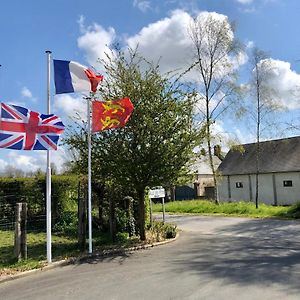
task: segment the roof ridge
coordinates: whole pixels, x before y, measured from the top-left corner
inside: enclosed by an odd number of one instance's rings
[[[260,142],[260,157],[259,164],[261,173],[280,172],[300,172],[300,136],[295,136],[293,137],[285,138]],[[237,174],[252,174],[256,173],[256,143],[247,144],[241,145],[246,151],[238,151],[233,148],[231,148],[218,168],[224,175]]]
[[[293,139],[300,139],[300,136],[292,136],[294,137],[290,137],[284,138],[276,139],[264,141],[260,141],[260,144],[265,143],[269,143],[279,141],[281,141]],[[250,143],[240,144],[241,146],[252,145],[257,143],[258,142],[254,142]]]

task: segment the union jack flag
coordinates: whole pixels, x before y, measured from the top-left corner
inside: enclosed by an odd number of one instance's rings
[[[38,113],[19,106],[1,103],[0,122],[0,148],[3,148],[19,150],[57,150],[57,144],[59,139],[59,135],[64,132],[64,125],[59,117],[58,117],[53,114],[47,115]]]

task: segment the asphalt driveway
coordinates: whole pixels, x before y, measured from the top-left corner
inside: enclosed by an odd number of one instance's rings
[[[89,259],[78,264],[39,273],[32,276],[0,284],[0,299],[144,299],[284,299],[300,299],[300,221],[266,220],[239,218],[184,216],[167,216],[168,221],[178,224],[182,231],[178,240],[166,245],[112,257]]]

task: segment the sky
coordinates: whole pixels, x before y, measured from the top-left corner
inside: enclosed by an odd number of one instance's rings
[[[248,60],[247,51],[255,46],[267,52],[274,63],[275,68],[271,83],[279,89],[280,100],[288,110],[286,117],[294,120],[299,117],[300,102],[297,93],[289,93],[291,88],[300,86],[300,48],[299,29],[300,1],[296,0],[184,0],[168,0],[164,1],[154,0],[113,0],[107,1],[91,0],[87,1],[73,0],[39,0],[11,1],[3,0],[0,5],[0,96],[1,102],[19,105],[46,114],[46,73],[47,63],[45,51],[50,50],[54,59],[73,60],[85,65],[94,67],[97,71],[102,72],[101,66],[96,60],[104,57],[109,45],[117,42],[124,47],[139,45],[139,50],[147,59],[155,61],[159,60],[163,72],[187,67],[191,43],[187,34],[186,26],[191,18],[207,12],[223,15],[236,24],[235,38],[239,39],[245,46],[244,60],[239,66],[241,73],[240,83],[246,80],[246,73]],[[10,165],[28,172],[46,168],[46,153],[42,151],[35,152],[0,149],[0,172]],[[55,95],[52,78],[51,81],[51,101],[52,111],[61,117],[65,123],[73,125],[71,118],[77,111],[84,114],[86,107],[78,94]],[[233,120],[223,119],[216,124],[215,129],[225,137],[235,137],[242,143],[253,142],[253,136],[245,126]],[[61,147],[58,151],[52,152],[53,160],[60,171],[64,162],[70,158],[65,148]],[[293,134],[286,132],[286,137]]]

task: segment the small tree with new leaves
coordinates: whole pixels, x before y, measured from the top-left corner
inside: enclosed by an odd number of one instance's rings
[[[193,121],[194,94],[189,92],[187,88],[171,78],[160,74],[158,66],[148,62],[135,51],[129,50],[126,55],[122,52],[112,52],[102,63],[105,70],[105,79],[100,88],[101,100],[111,100],[129,97],[135,106],[134,111],[127,125],[123,128],[99,132],[92,137],[92,160],[93,176],[102,174],[102,178],[113,180],[135,195],[138,201],[138,217],[140,239],[145,240],[145,188],[157,185],[169,185],[176,182],[178,178],[187,172],[187,164],[193,155],[193,148],[200,142],[201,132],[194,126]],[[87,153],[85,139],[85,128],[69,135],[67,142],[70,146],[76,148],[78,152],[78,162],[86,161]]]

